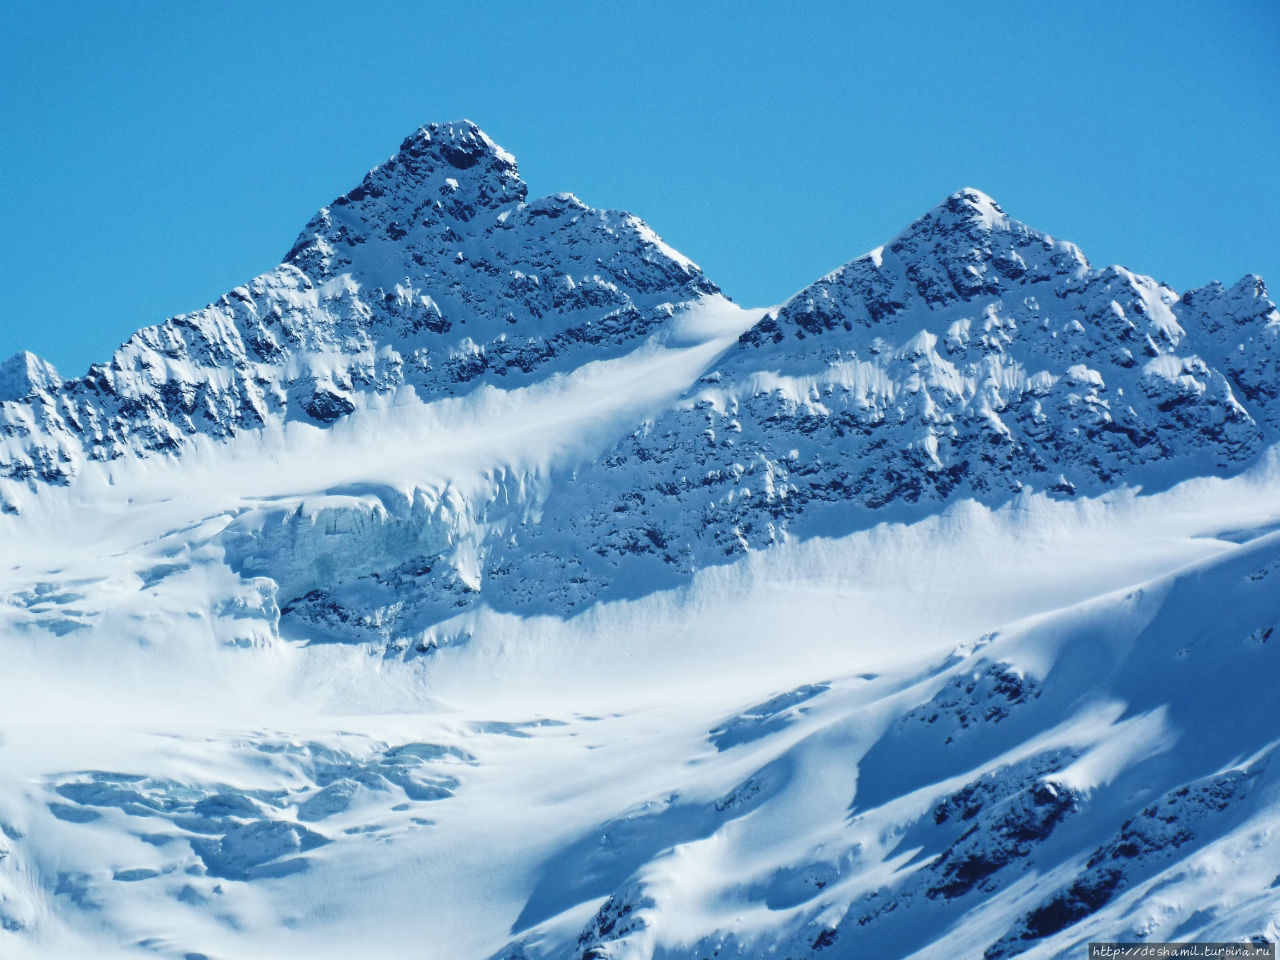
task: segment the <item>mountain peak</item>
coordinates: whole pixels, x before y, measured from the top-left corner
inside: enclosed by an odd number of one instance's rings
[[[54,366],[30,351],[22,351],[0,363],[0,401],[20,401],[29,397],[33,394],[49,390],[57,386],[62,380]]]
[[[405,139],[394,156],[371,172],[370,177],[383,181],[407,178],[415,182],[427,181],[442,173],[452,177],[493,176],[507,182],[523,198],[525,187],[519,177],[515,158],[492,140],[473,121],[463,120],[458,122],[434,123],[423,126]]]
[[[472,121],[426,124],[404,139],[393,156],[370,171],[356,188],[333,202],[331,208],[389,206],[428,201],[444,194],[474,194],[489,207],[524,200],[528,189],[520,178],[515,158],[490,138]]]
[[[1003,208],[992,197],[980,190],[970,187],[965,187],[950,195],[940,206],[953,214],[971,215],[978,214],[992,218],[1005,216]]]
[[[941,233],[958,233],[968,236],[982,236],[997,231],[1025,229],[1025,225],[1011,219],[997,201],[982,191],[970,187],[966,187],[953,193],[911,223],[899,236],[898,240]]]
[[[1038,241],[1045,238],[1043,234],[1009,217],[995,200],[980,190],[967,187],[953,193],[912,222],[887,245],[888,251],[909,262],[924,256],[946,261],[958,258],[973,266],[976,259],[993,259],[1000,256],[1006,248],[1028,239]]]
[[[1270,300],[1269,291],[1263,278],[1259,274],[1250,273],[1245,275],[1233,285],[1230,289],[1233,294],[1238,296],[1261,300]]]
[[[384,234],[394,239],[424,224],[471,221],[481,210],[492,210],[527,199],[527,187],[519,175],[515,158],[492,140],[472,121],[426,124],[403,140],[396,154],[370,171],[358,186],[319,211],[306,226],[284,260],[305,270],[325,274],[346,259],[333,260],[334,251],[364,243],[371,236]]]
[[[1058,240],[1008,215],[992,197],[975,188],[964,188],[953,193],[913,222],[885,247],[909,288],[933,306],[960,299],[965,301],[979,295],[996,294],[1008,284],[1072,276],[1090,268],[1087,259],[1074,244]]]

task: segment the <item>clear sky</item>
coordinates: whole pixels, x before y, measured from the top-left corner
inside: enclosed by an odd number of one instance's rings
[[[880,244],[954,189],[973,185],[992,195],[1014,216],[1079,244],[1094,263],[1121,263],[1180,288],[1258,271],[1280,291],[1280,2],[785,2],[377,2],[233,3],[0,1],[0,358],[25,347],[48,357],[67,376],[81,374],[136,328],[197,307],[277,263],[314,211],[349,189],[420,123],[469,117],[515,155],[533,196],[570,190],[592,205],[635,211],[746,306],[774,303],[847,260]]]

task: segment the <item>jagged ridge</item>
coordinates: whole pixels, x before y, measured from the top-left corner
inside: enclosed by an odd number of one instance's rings
[[[385,566],[364,582],[379,611],[396,605],[414,625],[483,599],[499,608],[567,614],[596,599],[681,579],[703,567],[797,536],[842,534],[893,517],[920,517],[954,499],[973,498],[992,505],[1036,489],[1064,499],[1127,486],[1158,490],[1191,476],[1224,475],[1244,470],[1280,437],[1276,389],[1279,315],[1260,278],[1248,276],[1228,290],[1214,284],[1179,297],[1172,289],[1118,267],[1094,269],[1077,248],[1009,218],[989,196],[967,189],[951,196],[885,247],[849,263],[767,314],[676,404],[594,459],[555,478],[535,526],[494,523],[478,532],[487,567],[461,593],[451,565]],[[304,632],[369,617],[369,612],[333,608],[333,591],[323,589],[310,600],[289,607]],[[380,643],[398,629],[378,615]],[[528,591],[530,577],[554,587]]]
[[[324,424],[409,386],[423,399],[467,389],[483,381],[514,383],[621,351],[668,318],[677,304],[718,293],[694,264],[667,248],[643,222],[629,214],[591,209],[568,193],[528,202],[513,159],[470,122],[424,126],[352,191],[317,213],[281,265],[202,309],[138,331],[106,364],[95,364],[83,378],[61,382],[48,364],[19,355],[0,369],[0,478],[31,485],[68,482],[83,461],[180,451],[195,434],[223,438],[292,418]]]

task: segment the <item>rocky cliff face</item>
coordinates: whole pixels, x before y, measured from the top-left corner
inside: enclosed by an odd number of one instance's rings
[[[767,543],[808,509],[839,504],[823,521],[847,529],[850,509],[939,504],[955,496],[996,503],[1031,487],[1057,496],[1092,495],[1125,484],[1157,489],[1188,476],[1238,472],[1275,439],[1274,352],[1280,316],[1259,277],[1247,277],[1228,292],[1215,285],[1185,295],[1118,267],[1092,269],[1078,249],[1011,219],[987,196],[968,189],[955,194],[892,241],[805,289],[758,322],[689,397],[689,407],[658,427],[663,433],[683,435],[691,446],[664,478],[706,505],[743,546]],[[733,492],[751,489],[749,510]]]
[[[669,249],[638,217],[592,209],[566,193],[529,202],[513,158],[469,122],[426,126],[404,141],[398,153],[312,219],[281,265],[200,310],[139,331],[105,364],[95,364],[85,377],[62,382],[50,366],[30,356],[12,358],[0,371],[0,478],[31,485],[67,483],[83,461],[177,453],[196,436],[225,438],[292,419],[323,425],[410,387],[423,399],[468,390],[481,383],[515,384],[629,349],[669,318],[677,305],[718,293],[694,264]]]

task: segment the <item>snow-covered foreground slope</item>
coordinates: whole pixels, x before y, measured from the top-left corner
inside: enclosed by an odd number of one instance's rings
[[[469,123],[424,127],[357,188],[316,216],[280,267],[202,311],[142,331],[86,379],[68,381],[28,354],[0,368],[0,957],[253,958],[374,956],[482,960],[1072,956],[1090,939],[1228,939],[1280,935],[1280,775],[1270,767],[1280,725],[1274,690],[1280,616],[1280,412],[1275,365],[1280,316],[1257,277],[1184,295],[1115,267],[1096,271],[1075,248],[1012,220],[976,190],[957,193],[890,243],[770,310],[741,310],[634,216],[592,210],[568,195],[528,202],[511,158]]]
[[[1063,505],[1034,494],[996,511],[963,503],[925,522],[788,545],[697,574],[687,587],[599,605],[570,620],[469,610],[445,624],[446,647],[415,657],[376,655],[365,646],[283,643],[213,537],[235,501],[205,485],[100,522],[71,523],[6,566],[2,883],[6,956],[341,957],[373,945],[389,957],[650,956],[811,956],[979,955],[993,944],[1008,955],[1043,941],[1044,957],[1091,937],[1276,935],[1277,793],[1269,759],[1279,721],[1274,695],[1280,547],[1280,471],[1268,467],[1245,479],[1195,481],[1158,496]],[[268,468],[245,455],[236,470]]]

